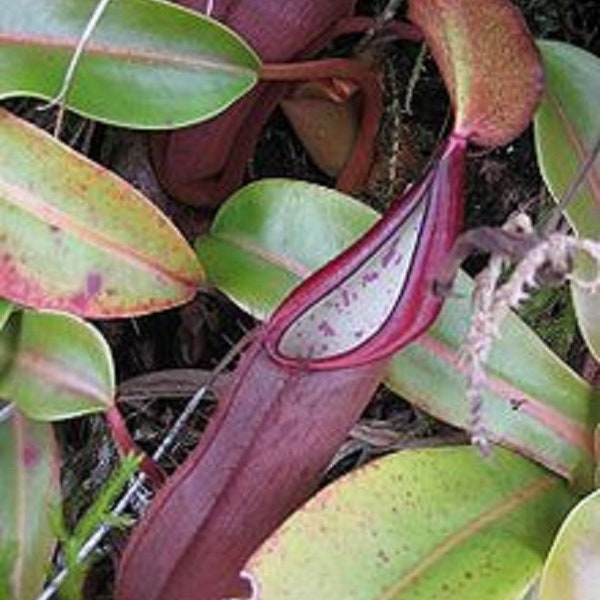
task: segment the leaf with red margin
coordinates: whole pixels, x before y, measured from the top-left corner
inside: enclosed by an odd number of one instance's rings
[[[47,576],[47,567],[56,541],[51,522],[52,510],[60,510],[59,457],[50,424],[31,421],[15,410],[7,419],[0,419],[0,570],[0,597],[18,600],[30,600],[38,595]]]
[[[21,310],[13,312],[7,323],[0,333],[0,397],[15,403],[28,417],[38,420],[54,421],[106,410],[112,407],[115,393],[114,370],[110,348],[98,331],[92,326],[74,316],[54,312]]]
[[[202,270],[191,248],[163,214],[131,186],[108,171],[84,158],[38,129],[5,111],[0,111],[0,294],[14,302],[38,308],[53,308],[89,317],[121,317],[148,313],[181,304],[191,298],[203,276]]]
[[[455,114],[454,132],[482,146],[496,146],[506,144],[521,133],[527,127],[540,100],[543,89],[543,72],[538,50],[518,9],[507,0],[410,0],[408,18],[422,29],[427,44],[431,50],[449,91]]]

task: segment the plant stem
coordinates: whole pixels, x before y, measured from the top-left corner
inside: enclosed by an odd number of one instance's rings
[[[412,102],[415,90],[422,71],[427,50],[427,45],[423,42],[420,49],[412,69],[406,90],[403,112],[409,115],[412,115]]]

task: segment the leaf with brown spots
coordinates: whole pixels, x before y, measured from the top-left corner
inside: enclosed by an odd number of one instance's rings
[[[517,454],[498,448],[490,460],[484,461],[471,447],[405,451],[380,459],[328,486],[289,519],[256,553],[245,568],[245,572],[256,588],[252,600],[304,600],[308,598],[326,598],[330,600],[454,600],[459,599],[520,600],[535,583],[556,528],[577,497],[559,478]]]
[[[38,129],[5,111],[0,112],[0,296],[27,306],[58,309],[89,317],[119,317],[143,314],[171,307],[191,299],[204,275],[191,248],[163,214],[131,186],[107,170],[77,154]]]

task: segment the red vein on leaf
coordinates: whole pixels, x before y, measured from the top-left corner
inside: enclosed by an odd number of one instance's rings
[[[120,58],[124,61],[152,65],[164,65],[175,68],[188,67],[201,71],[206,70],[214,70],[220,73],[230,73],[236,76],[244,75],[256,80],[257,72],[251,68],[215,60],[202,59],[195,55],[186,56],[172,53],[165,54],[154,51],[143,50],[138,48],[128,48],[104,45],[90,40],[85,49],[84,55],[97,55],[104,57]],[[29,49],[37,47],[46,52],[54,50],[63,51],[73,51],[77,46],[79,40],[77,38],[61,40],[55,38],[36,35],[0,35],[0,46],[23,46]],[[203,52],[199,48],[198,52]]]
[[[520,403],[519,411],[527,414],[571,445],[588,455],[593,455],[592,435],[590,431],[580,424],[570,419],[560,412],[505,381],[488,373],[486,379],[485,385],[490,392],[499,397],[506,400],[507,404],[511,400],[516,400]],[[426,334],[419,339],[417,343],[426,350],[458,371],[464,374],[464,369],[460,366],[457,353],[430,335]]]
[[[46,384],[50,386],[55,386],[69,393],[83,396],[104,406],[110,406],[111,397],[103,387],[89,378],[86,374],[79,372],[72,366],[52,360],[40,353],[26,350],[21,350],[15,358],[15,365],[23,369],[32,379],[35,374]]]
[[[56,227],[62,231],[107,253],[122,258],[128,263],[139,268],[144,271],[156,274],[166,280],[174,281],[186,288],[194,287],[199,283],[196,279],[183,276],[182,274],[165,267],[163,262],[159,260],[154,260],[138,252],[133,248],[117,241],[102,233],[88,228],[68,214],[42,200],[22,187],[10,184],[4,181],[0,181],[0,189],[2,201],[12,205],[17,209],[28,213],[44,224]]]
[[[304,265],[288,256],[284,256],[280,251],[271,251],[260,245],[254,243],[241,237],[235,237],[231,234],[222,233],[216,231],[209,234],[216,239],[225,241],[227,244],[235,247],[255,258],[263,260],[272,266],[280,268],[301,279],[305,279],[313,272]]]
[[[422,577],[439,561],[462,544],[481,532],[487,527],[492,525],[529,502],[533,501],[559,482],[556,478],[544,475],[540,480],[535,481],[523,489],[514,491],[514,496],[510,498],[501,498],[499,502],[489,508],[474,519],[466,524],[457,532],[449,536],[426,556],[422,558],[416,566],[405,574],[400,581],[377,596],[376,600],[391,600],[399,597],[400,593],[404,591]]]

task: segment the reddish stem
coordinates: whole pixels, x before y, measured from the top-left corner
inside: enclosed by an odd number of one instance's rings
[[[377,26],[378,20],[375,18],[363,16],[355,16],[341,19],[334,25],[330,35],[332,39],[344,35],[367,32],[368,30],[373,29]],[[380,32],[391,34],[400,40],[419,42],[423,41],[423,35],[420,29],[416,26],[408,23],[392,20],[383,25]]]
[[[120,412],[117,406],[113,405],[109,409],[106,414],[107,421],[110,427],[113,438],[121,454],[127,454],[132,452],[136,454],[142,453],[142,461],[139,466],[142,471],[156,487],[160,487],[166,479],[166,475],[156,463],[136,445],[132,438]]]
[[[319,79],[338,78],[348,79],[355,83],[363,95],[362,121],[355,144],[349,159],[338,177],[336,185],[341,191],[350,192],[361,188],[368,178],[373,156],[373,149],[383,108],[382,91],[377,76],[354,60],[337,58],[288,64],[268,63],[263,65],[260,74],[260,79],[264,81],[302,81]]]

